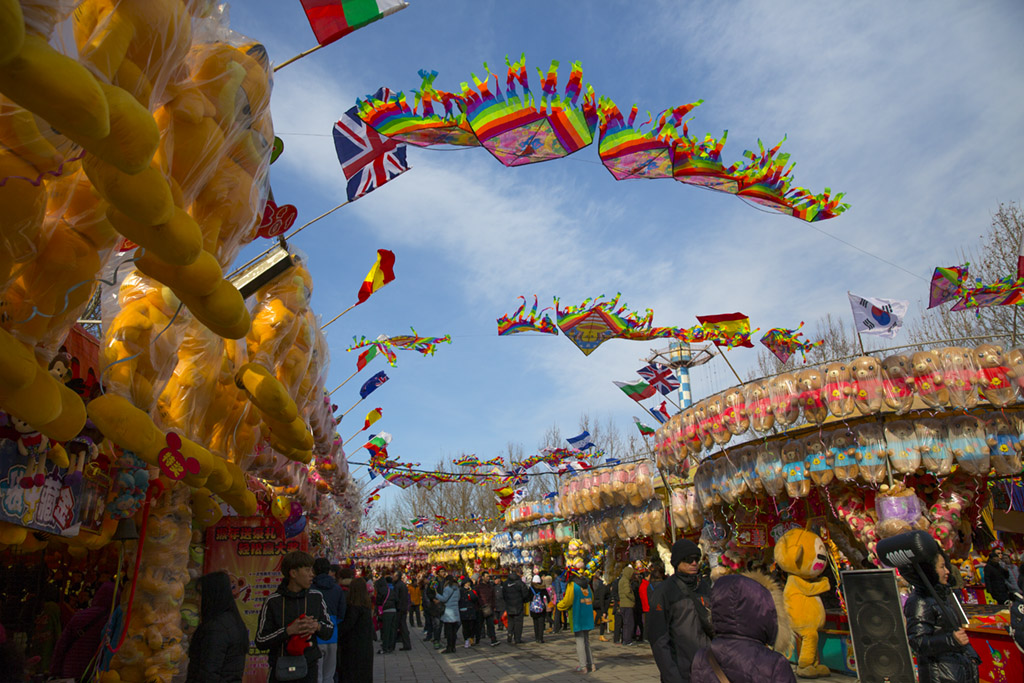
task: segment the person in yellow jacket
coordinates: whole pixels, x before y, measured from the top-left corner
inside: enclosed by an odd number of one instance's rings
[[[565,595],[557,604],[557,609],[567,612],[569,617],[569,626],[574,634],[578,660],[577,673],[587,673],[595,670],[589,639],[589,635],[594,626],[593,592],[586,578],[581,575],[574,574],[572,580],[568,583]]]

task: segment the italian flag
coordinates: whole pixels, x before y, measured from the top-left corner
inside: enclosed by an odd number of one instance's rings
[[[652,386],[643,381],[633,384],[629,384],[621,382],[615,381],[614,384],[621,389],[624,393],[635,401],[639,402],[652,396],[656,393],[656,389]]]
[[[642,435],[646,437],[651,436],[655,434],[655,430],[639,421],[639,419],[634,417],[635,424]]]
[[[319,45],[327,45],[371,23],[405,8],[409,4],[401,0],[300,0]]]

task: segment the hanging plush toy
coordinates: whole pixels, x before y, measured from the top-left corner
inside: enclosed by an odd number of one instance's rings
[[[818,652],[818,632],[825,624],[825,611],[819,595],[829,590],[829,580],[819,577],[827,566],[828,558],[824,542],[815,533],[802,529],[791,529],[780,538],[774,549],[774,560],[788,575],[784,591],[784,601],[793,629],[800,637],[797,675],[804,678],[815,678],[831,675],[829,668],[821,664]]]

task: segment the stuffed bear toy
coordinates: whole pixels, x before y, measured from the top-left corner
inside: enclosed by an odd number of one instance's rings
[[[1010,375],[1009,369],[1004,363],[1002,348],[992,344],[980,344],[975,348],[974,353],[978,365],[981,391],[985,398],[993,405],[1002,407],[1013,403],[1016,397],[1016,389]]]
[[[785,427],[789,426],[795,423],[800,416],[799,390],[797,386],[796,374],[787,372],[778,375],[770,380],[769,387],[769,395],[771,399],[772,410],[776,422]]]
[[[864,546],[872,560],[877,562],[876,548],[878,540],[877,529],[877,522],[874,510],[867,507],[862,494],[855,487],[846,487],[839,492],[835,499],[835,510],[838,518],[843,522],[857,540]]]
[[[774,424],[774,417],[769,390],[769,383],[766,379],[748,383],[746,393],[746,403],[751,419],[751,425],[755,431],[763,433],[770,431]],[[1022,368],[1024,368],[1024,360],[1022,360]],[[1022,378],[1024,378],[1024,370],[1022,370]]]
[[[884,431],[888,456],[893,469],[900,474],[911,474],[919,468],[921,463],[920,443],[913,422],[902,420],[897,420],[885,423]]]
[[[698,435],[701,441],[702,448],[705,450],[710,450],[714,444],[714,439],[709,429],[707,409],[708,400],[706,399],[697,403],[694,407],[694,419]]]
[[[757,456],[756,449],[751,443],[735,449],[732,453],[732,459],[736,466],[737,472],[742,483],[738,492],[738,497],[742,498],[751,495],[756,495],[763,492],[763,485],[757,475],[756,470]]]
[[[732,435],[741,435],[747,432],[750,427],[750,418],[744,394],[739,388],[733,388],[724,392],[724,404],[723,419],[726,427]]]
[[[828,565],[828,557],[823,540],[812,532],[802,529],[792,529],[783,534],[774,547],[774,559],[778,566],[788,574],[784,592],[784,602],[793,629],[800,637],[798,660],[796,672],[799,677],[810,678],[829,676],[831,672],[828,667],[821,664],[818,652],[819,631],[825,624],[825,612],[820,595],[829,590],[829,580],[820,576]]]
[[[932,418],[923,418],[915,421],[915,429],[919,444],[922,466],[930,473],[936,476],[946,476],[951,472],[953,461],[953,456],[947,443],[947,430],[944,421]]]
[[[855,391],[849,366],[845,363],[839,362],[834,362],[826,365],[824,371],[824,383],[823,394],[827,403],[828,411],[836,417],[845,417],[853,414],[855,405],[854,398]]]
[[[949,392],[945,384],[938,352],[931,350],[915,352],[911,358],[911,367],[913,383],[916,394],[927,405],[932,408],[940,408],[949,404]]]
[[[742,480],[736,467],[728,453],[725,453],[716,459],[715,470],[715,480],[721,496],[725,503],[732,504],[736,502],[742,494],[743,486]]]
[[[831,433],[826,440],[833,467],[833,471],[836,478],[850,482],[860,474],[858,463],[859,455],[854,434],[845,428]]]
[[[816,367],[801,369],[796,375],[799,392],[799,400],[805,419],[812,424],[822,424],[827,417],[829,412],[823,393],[823,381],[822,374]]]
[[[976,407],[978,400],[978,387],[979,375],[975,360],[975,355],[971,349],[955,346],[942,348],[938,352],[941,364],[944,383],[949,392],[950,406],[961,409],[970,409]]]
[[[703,441],[698,429],[696,421],[696,412],[695,407],[690,407],[681,412],[681,430],[680,437],[687,453],[694,456],[699,455],[703,447]]]
[[[1004,354],[1004,362],[1008,370],[1008,376],[1018,396],[1024,398],[1024,350],[1018,349],[1011,349]]]
[[[787,495],[791,498],[804,498],[810,493],[810,482],[807,476],[804,445],[800,440],[791,439],[784,442],[781,449],[782,463],[786,481],[785,488]]]
[[[985,437],[984,425],[979,418],[972,415],[963,415],[950,418],[947,424],[948,444],[961,470],[975,476],[987,476],[990,469],[989,447]]]
[[[1019,431],[1013,421],[1001,412],[993,411],[984,415],[986,439],[990,452],[991,463],[997,475],[1004,476],[1020,474],[1022,466],[1021,454],[1022,448]]]
[[[705,412],[707,423],[707,430],[710,434],[715,444],[721,446],[726,444],[731,439],[732,434],[725,425],[724,418],[725,407],[724,394],[718,394],[709,398],[704,402],[705,406]]]
[[[706,511],[710,510],[716,505],[722,504],[721,498],[716,493],[713,481],[714,475],[714,463],[710,459],[704,461],[697,469],[694,475],[694,486],[702,509]]]
[[[829,485],[834,480],[833,464],[830,450],[823,441],[822,437],[817,434],[811,434],[802,440],[805,453],[805,461],[808,474],[814,485],[820,487]]]
[[[881,363],[883,382],[883,396],[886,405],[898,414],[902,414],[911,409],[914,399],[914,382],[911,373],[911,362],[909,358],[900,354],[894,354],[883,359]]]
[[[881,409],[884,397],[884,393],[880,362],[876,358],[869,356],[862,356],[853,360],[850,364],[850,370],[854,391],[854,406],[861,415],[870,415],[878,413]]]
[[[781,445],[777,442],[767,442],[757,447],[757,460],[756,471],[766,492],[773,497],[780,495],[784,488],[786,482],[781,455]]]
[[[887,448],[882,425],[874,422],[859,424],[854,430],[858,448],[860,474],[863,479],[870,484],[877,485],[885,480],[887,467]]]

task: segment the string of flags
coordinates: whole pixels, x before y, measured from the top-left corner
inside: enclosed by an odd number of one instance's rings
[[[397,356],[394,349],[415,351],[425,356],[435,355],[438,344],[445,343],[451,344],[451,336],[447,335],[440,337],[422,337],[417,334],[414,328],[412,328],[413,335],[381,336],[373,340],[368,339],[364,336],[359,338],[353,336],[353,344],[345,351],[353,351],[366,348],[357,360],[357,370],[361,370],[367,363],[378,355],[383,355],[392,367],[397,366]]]

